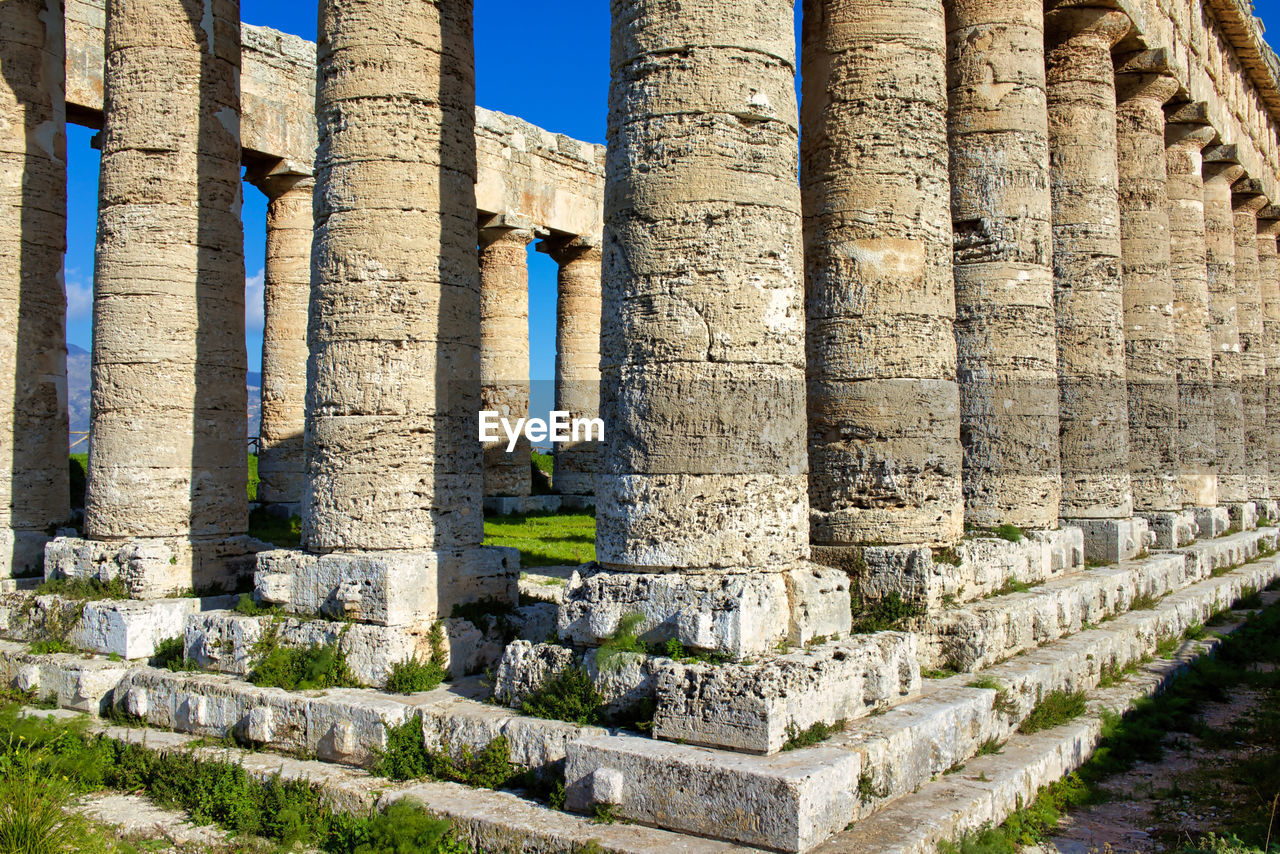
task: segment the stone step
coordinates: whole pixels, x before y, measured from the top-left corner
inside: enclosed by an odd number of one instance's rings
[[[1176,636],[1231,604],[1246,588],[1261,589],[1280,574],[1280,559],[1268,558],[1194,584],[1164,598],[1154,609],[1129,612],[1099,627],[1053,642],[983,672],[1000,687],[969,687],[976,677],[962,674],[927,685],[924,696],[864,720],[814,747],[768,757],[738,755],[689,745],[656,743],[640,736],[605,734],[579,738],[568,744],[566,783],[570,808],[586,810],[606,795],[616,798],[616,814],[635,822],[787,851],[805,851],[855,821],[859,821],[976,754],[984,742],[1006,740],[1043,695],[1055,690],[1089,689],[1097,685],[1105,667],[1121,667],[1152,652],[1161,638]],[[742,791],[753,791],[749,810],[742,810]],[[766,782],[752,787],[740,783],[753,777]]]
[[[973,758],[955,773],[937,778],[836,835],[815,849],[815,854],[844,854],[848,852],[876,852],[880,854],[936,854],[940,841],[954,840],[967,832],[1003,822],[1014,811],[1032,802],[1040,787],[1056,781],[1083,764],[1100,741],[1103,725],[1102,710],[1122,714],[1134,701],[1154,694],[1196,658],[1212,652],[1219,642],[1213,638],[1184,642],[1174,659],[1150,661],[1119,685],[1091,690],[1087,714],[1060,726],[1033,734],[1014,733],[996,754]],[[1268,606],[1280,600],[1280,594],[1264,594]],[[1226,634],[1238,626],[1216,627],[1216,631]]]
[[[1156,553],[1143,558],[1054,577],[1027,591],[1000,595],[971,604],[943,609],[939,613],[916,621],[922,636],[922,666],[927,670],[976,671],[1047,642],[1079,632],[1089,624],[1096,624],[1129,610],[1136,598],[1163,596],[1276,548],[1278,529],[1265,528],[1201,542],[1173,551]]]
[[[253,779],[264,782],[274,778],[304,781],[317,787],[326,805],[336,811],[361,815],[404,799],[415,801],[434,814],[454,822],[455,832],[477,851],[522,851],[534,854],[580,850],[595,845],[599,850],[621,854],[715,854],[745,850],[739,846],[636,825],[596,823],[587,818],[551,809],[512,792],[478,789],[447,782],[395,782],[369,775],[366,771],[318,761],[222,746],[208,746],[196,735],[145,727],[121,727],[95,721],[90,729],[113,739],[161,753],[184,751],[208,760],[240,764]],[[31,709],[26,713],[41,716],[60,713]]]

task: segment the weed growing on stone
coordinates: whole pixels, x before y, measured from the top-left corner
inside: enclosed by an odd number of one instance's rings
[[[154,667],[163,668],[175,672],[200,670],[199,666],[193,661],[185,657],[184,638],[179,636],[161,640],[155,646],[154,654],[149,660],[149,664]]]
[[[471,849],[454,835],[450,824],[407,802],[364,815],[336,813],[324,804],[320,790],[305,782],[274,777],[256,781],[237,763],[204,759],[182,751],[153,752],[140,744],[129,744],[87,733],[87,719],[66,720],[19,716],[17,705],[0,709],[0,785],[5,788],[0,799],[0,850],[47,851],[115,851],[109,844],[88,837],[72,845],[51,845],[56,836],[42,834],[44,845],[18,849],[4,845],[15,817],[31,828],[33,818],[67,816],[74,796],[103,788],[144,793],[157,804],[186,811],[194,823],[216,825],[239,836],[266,838],[282,850],[317,849],[332,854],[396,854],[405,850],[433,854],[467,854]],[[19,783],[27,793],[7,791],[10,784]]]
[[[1269,592],[1273,592],[1280,591],[1280,576],[1276,576],[1267,586],[1265,590]]]
[[[1162,597],[1154,595],[1150,592],[1146,592],[1134,597],[1131,602],[1129,610],[1133,611],[1152,610],[1156,607]]]
[[[496,631],[501,634],[504,644],[514,640],[519,630],[514,618],[516,610],[512,603],[490,598],[478,601],[453,605],[450,617],[464,619],[470,622],[483,632]]]
[[[648,649],[643,641],[638,637],[637,631],[646,618],[642,612],[634,612],[625,615],[619,619],[618,624],[613,633],[600,644],[596,657],[596,664],[603,672],[615,671],[624,666],[626,660],[624,655],[629,653],[644,655],[648,654]]]
[[[1259,609],[1264,605],[1259,591],[1254,586],[1247,586],[1242,589],[1241,594],[1232,604],[1232,610],[1248,610]]]
[[[1077,775],[1072,774],[1042,789],[1031,804],[1015,812],[999,827],[988,826],[968,834],[956,842],[944,841],[939,844],[940,854],[1016,854],[1024,846],[1037,844],[1048,838],[1056,828],[1066,810],[1087,802],[1090,796],[1089,788]]]
[[[603,701],[585,670],[580,667],[571,666],[564,669],[548,680],[541,687],[524,698],[519,709],[522,714],[545,719],[566,721],[580,725],[597,725],[603,722],[604,714]]]
[[[609,803],[598,803],[593,805],[592,810],[592,823],[599,824],[614,824],[621,820],[617,813],[617,805]]]
[[[733,662],[732,656],[717,652],[686,649],[682,643],[676,638],[671,638],[664,645],[650,645],[649,652],[654,655],[663,655],[684,664],[699,663],[714,665],[721,665]],[[783,642],[781,651],[785,653],[789,650],[789,645]],[[815,638],[810,644],[817,642]]]
[[[1001,587],[995,590],[985,598],[988,598],[1025,592],[1029,591],[1034,585],[1029,584],[1018,581],[1015,576],[1010,576]]]
[[[1059,689],[1042,696],[1036,705],[1019,726],[1019,731],[1025,733],[1034,733],[1061,725],[1082,715],[1086,710],[1087,696],[1083,690],[1069,692],[1063,689]]]
[[[307,647],[296,647],[280,645],[278,637],[278,625],[273,624],[264,631],[262,638],[255,644],[254,653],[257,663],[246,679],[253,684],[265,687],[278,687],[287,690],[314,690],[341,687],[359,687],[346,662],[345,655],[340,648],[340,640],[329,644]]]
[[[1024,531],[1019,527],[1012,524],[1005,524],[993,529],[993,533],[998,537],[1014,543],[1022,542],[1024,536]]]
[[[30,644],[29,649],[31,653],[38,654],[75,653],[81,651],[68,643],[64,640],[56,638],[48,638],[34,641]]]
[[[1005,687],[997,680],[989,676],[982,676],[966,684],[966,687],[996,691],[993,707],[997,712],[1011,716],[1017,713],[1018,707]]]
[[[1207,635],[1204,625],[1199,623],[1193,623],[1187,627],[1183,634],[1183,639],[1192,641],[1204,639]]]
[[[39,585],[34,592],[39,595],[57,595],[64,598],[84,601],[109,599],[114,600],[121,600],[129,598],[123,579],[117,577],[105,583],[96,578],[57,578],[48,580]]]
[[[936,548],[932,549],[932,558],[935,563],[941,563],[959,567],[962,563],[962,558],[958,551],[955,547],[949,546],[948,547]]]
[[[423,779],[445,780],[479,788],[497,789],[517,782],[520,774],[509,758],[509,745],[505,736],[498,736],[477,753],[464,744],[453,754],[431,750],[425,744],[421,718],[415,714],[400,725],[387,727],[387,747],[370,770],[374,774],[396,781]]]
[[[447,675],[445,667],[447,657],[444,646],[444,631],[441,622],[435,622],[429,632],[428,639],[431,649],[428,661],[423,662],[413,656],[393,664],[388,674],[385,685],[386,690],[393,693],[410,694],[433,690],[443,682]]]
[[[1003,749],[1003,743],[993,737],[986,740],[978,747],[975,756],[981,756],[994,755],[1002,753]]]
[[[1174,658],[1182,643],[1181,636],[1170,634],[1158,638],[1155,650],[1155,655],[1163,659],[1168,660]]]
[[[794,723],[788,725],[787,732],[788,737],[781,749],[786,752],[815,745],[846,729],[846,722],[843,718],[830,724],[820,721],[801,731]]]
[[[296,548],[300,545],[301,535],[301,519],[296,515],[286,519],[259,506],[250,512],[248,534],[252,537],[270,543],[280,548]]]
[[[1140,659],[1132,660],[1123,666],[1119,665],[1115,659],[1100,668],[1099,688],[1108,688],[1119,684],[1138,672],[1141,667],[1152,660],[1151,655],[1145,655]]]
[[[909,620],[925,615],[924,609],[917,605],[906,601],[896,591],[883,598],[867,604],[858,597],[853,597],[853,616],[852,633],[861,634],[903,629]]]
[[[921,674],[924,679],[942,679],[949,678],[958,674],[957,670],[947,667],[943,668],[927,670],[922,670]]]
[[[889,789],[887,785],[876,785],[872,774],[869,770],[865,770],[859,775],[858,786],[858,792],[861,803],[865,805],[878,798],[886,798],[889,794]]]

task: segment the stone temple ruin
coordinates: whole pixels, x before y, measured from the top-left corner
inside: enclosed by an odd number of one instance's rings
[[[1244,0],[805,0],[801,57],[796,58],[791,2],[616,0],[607,151],[475,106],[471,3],[321,0],[319,45],[240,22],[236,0],[6,0],[0,7],[0,202],[4,504],[0,669],[10,685],[85,712],[117,711],[180,734],[225,736],[282,753],[276,768],[315,780],[348,805],[408,794],[455,821],[482,850],[569,850],[591,838],[608,850],[932,851],[937,841],[996,819],[1081,762],[1099,736],[1096,716],[1029,738],[1016,727],[1049,691],[1088,689],[1094,708],[1117,708],[1160,684],[1160,663],[1119,687],[1102,679],[1280,575],[1280,307],[1280,66]],[[67,121],[101,129],[89,471],[83,523],[69,528],[64,284]],[[533,240],[559,264],[556,408],[605,420],[606,440],[556,448],[553,496],[531,496],[529,450],[477,442],[478,410],[529,410],[526,248]],[[302,518],[302,548],[276,549],[247,535],[242,171],[269,196],[260,500]],[[398,789],[361,776],[397,724],[417,720],[432,751],[477,750],[506,735],[514,764],[565,784],[567,813],[525,796],[428,782]],[[598,563],[522,577],[516,550],[483,546],[483,509],[524,510],[596,506]],[[266,632],[287,645],[339,644],[362,687],[290,692],[245,680]],[[566,668],[582,666],[613,713],[653,718],[643,731],[522,715],[520,701]],[[395,662],[432,656],[439,625],[451,681],[420,695],[381,691]],[[80,601],[34,588],[58,577],[118,583],[130,598]],[[179,637],[195,672],[148,666],[162,640]],[[607,667],[597,657],[622,629],[651,646]],[[39,653],[30,642],[57,627],[78,653]],[[602,806],[634,825],[596,826],[582,816]],[[245,589],[268,616],[233,609]],[[784,753],[817,726],[831,737]],[[1002,755],[973,758],[993,739],[1007,744]]]

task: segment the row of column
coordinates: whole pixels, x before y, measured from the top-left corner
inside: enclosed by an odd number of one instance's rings
[[[805,4],[802,175],[806,223],[810,482],[814,542],[832,546],[877,543],[949,544],[963,526],[1053,528],[1061,521],[1120,524],[1132,516],[1271,499],[1273,494],[1266,365],[1278,356],[1266,339],[1262,275],[1271,275],[1275,230],[1257,217],[1267,203],[1256,182],[1245,181],[1230,146],[1217,146],[1201,165],[1201,149],[1216,137],[1191,104],[1165,110],[1180,88],[1163,50],[1112,55],[1131,27],[1127,15],[1114,9],[1029,0],[888,0],[810,0]]]

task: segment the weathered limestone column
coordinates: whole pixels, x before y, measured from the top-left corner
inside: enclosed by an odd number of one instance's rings
[[[1145,520],[1134,519],[1129,470],[1128,425],[1116,135],[1116,92],[1111,50],[1131,26],[1125,13],[1109,9],[1068,6],[1064,1],[1046,15],[1046,68],[1050,141],[1056,312],[1057,316],[1062,488],[1061,516],[1084,527],[1087,558],[1108,563],[1129,557],[1145,547]]]
[[[1176,548],[1196,538],[1194,514],[1183,514],[1178,481],[1178,427],[1177,364],[1166,169],[1164,104],[1175,95],[1180,85],[1171,72],[1166,51],[1146,51],[1125,58],[1117,67],[1117,149],[1121,234],[1130,478],[1135,511],[1147,520],[1160,548]]]
[[[291,513],[299,512],[304,488],[305,460],[303,446],[308,351],[306,338],[310,287],[314,179],[309,176],[293,175],[263,178],[258,185],[268,197],[266,246],[264,276],[264,325],[263,336],[258,500],[267,505],[276,505]]]
[[[569,413],[570,419],[593,419],[599,417],[601,326],[601,247],[598,238],[575,237],[565,240],[540,242],[538,249],[547,253],[558,264],[556,348],[555,409]],[[554,450],[553,489],[563,495],[594,495],[596,478],[600,470],[600,443],[592,439],[557,444]]]
[[[613,0],[612,71],[606,174],[601,407],[606,429],[603,472],[597,484],[597,554],[603,569],[568,589],[558,622],[561,636],[580,643],[598,643],[630,612],[646,615],[639,630],[655,641],[672,635],[688,646],[742,656],[849,630],[848,577],[808,563],[808,526],[801,214],[796,174],[797,133],[793,9],[790,0],[672,4],[666,0]],[[654,150],[680,152],[679,156],[653,157]]]
[[[1213,381],[1216,459],[1219,503],[1228,508],[1233,522],[1247,528],[1257,509],[1249,501],[1245,462],[1244,410],[1241,395],[1241,359],[1235,283],[1235,226],[1231,187],[1245,171],[1235,160],[1234,150],[1227,146],[1216,146],[1206,150],[1204,169],[1205,238],[1213,351]]]
[[[237,2],[210,5],[199,0],[159,0],[149,3],[109,0],[106,10],[104,104],[95,277],[92,412],[84,528],[100,555],[112,554],[132,595],[146,597],[235,586],[241,565],[227,565],[225,556],[248,548],[241,538],[247,529],[246,374],[239,128],[239,23]],[[131,560],[121,546],[142,539],[145,558]]]
[[[1246,178],[1233,185],[1233,198],[1235,229],[1237,318],[1240,336],[1241,398],[1244,411],[1245,471],[1249,498],[1260,507],[1271,499],[1270,484],[1269,440],[1266,423],[1266,364],[1263,322],[1263,310],[1259,277],[1258,234],[1258,212],[1269,203],[1257,181]]]
[[[65,298],[62,273],[66,236],[66,156],[63,22],[60,5],[38,0],[5,0],[0,6],[0,215],[0,331],[0,511],[6,520],[0,527],[0,579],[41,574],[49,527],[65,524],[69,517],[65,312]]]
[[[1266,417],[1267,451],[1270,475],[1270,492],[1273,501],[1280,496],[1280,254],[1278,254],[1277,239],[1280,235],[1280,206],[1272,205],[1260,211],[1258,221],[1258,248],[1260,292],[1262,303],[1263,333],[1262,337],[1266,375]]]
[[[535,234],[528,228],[496,225],[480,229],[479,269],[481,302],[480,332],[481,409],[497,412],[512,423],[529,416],[529,344],[527,248]],[[484,496],[524,497],[531,494],[531,448],[529,440],[521,435],[513,451],[507,452],[507,439],[484,443]]]
[[[966,524],[985,528],[1011,524],[1026,528],[1057,528],[1061,492],[1059,466],[1057,360],[1053,279],[1048,137],[1044,69],[1043,0],[954,0],[948,5],[949,137],[958,367]]]
[[[962,463],[954,329],[955,307],[947,146],[946,34],[941,0],[809,0],[805,3],[801,183],[804,204],[809,403],[810,493],[813,543],[829,547],[870,543],[948,545],[963,535]]]
[[[387,625],[422,627],[461,602],[492,598],[514,601],[518,566],[503,549],[482,549],[481,456],[477,433],[480,380],[480,303],[475,202],[474,65],[470,0],[360,2],[321,0],[319,14],[317,89],[318,152],[310,314],[305,450],[307,466],[302,525],[303,546],[312,554],[273,552],[261,559],[256,579],[258,597],[301,612],[340,610],[345,617]]]
[[[1182,505],[1194,509],[1200,536],[1215,536],[1227,528],[1226,510],[1218,507],[1213,372],[1214,353],[1210,320],[1202,151],[1217,135],[1208,122],[1205,103],[1190,103],[1170,110],[1167,116],[1165,154],[1170,233],[1170,265],[1174,288],[1174,318],[1179,412],[1178,443],[1179,486]]]

